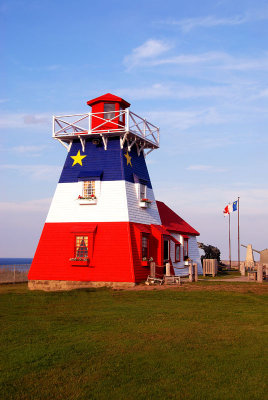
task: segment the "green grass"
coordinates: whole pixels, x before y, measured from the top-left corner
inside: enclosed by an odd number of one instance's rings
[[[219,268],[217,275],[214,277],[211,276],[213,275],[207,275],[203,277],[200,274],[199,279],[210,279],[208,278],[215,279],[219,278],[222,279],[228,279],[234,277],[240,277],[241,275],[240,271],[232,269],[230,270],[225,268],[221,268],[220,270]]]
[[[267,313],[267,294],[254,293],[249,289],[244,293],[220,290],[208,290],[214,284],[202,282],[196,291],[181,290],[115,291],[104,289],[49,293],[28,291],[26,285],[0,285],[0,399],[38,400],[77,399],[199,399],[209,400],[224,399],[265,399],[267,368],[265,362],[267,343]]]

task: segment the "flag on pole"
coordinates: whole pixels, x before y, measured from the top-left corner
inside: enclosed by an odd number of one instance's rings
[[[230,213],[229,210],[229,206],[227,205],[224,209],[223,211],[224,215],[225,216],[229,214]]]
[[[237,211],[237,203],[239,202],[235,201],[233,203],[229,203],[224,209],[223,211],[224,215],[225,216],[231,213],[232,212]]]
[[[233,202],[232,205],[233,211],[237,211],[238,207],[238,201],[237,200]]]

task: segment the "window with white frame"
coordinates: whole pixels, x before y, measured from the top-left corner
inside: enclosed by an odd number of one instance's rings
[[[110,120],[114,118],[115,116],[115,103],[104,103],[104,119],[106,119]]]
[[[184,258],[185,260],[189,257],[188,252],[188,238],[184,238]]]
[[[169,240],[165,239],[164,240],[164,244],[163,242],[164,249],[163,256],[164,262],[168,262],[170,258],[170,244]]]
[[[95,181],[84,181],[83,184],[83,197],[86,198],[96,198],[95,193]]]
[[[181,247],[180,244],[175,244],[175,262],[180,262]]]
[[[146,260],[148,259],[149,243],[149,239],[148,235],[143,233],[142,235],[141,242],[142,258],[142,260]]]
[[[76,236],[75,241],[75,257],[78,258],[87,258],[88,256],[88,236]]]
[[[140,200],[145,199],[146,197],[146,187],[147,189],[146,185],[140,183]]]

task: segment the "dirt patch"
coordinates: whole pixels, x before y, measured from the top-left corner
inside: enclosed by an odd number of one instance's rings
[[[183,282],[180,286],[164,285],[153,285],[149,286],[144,284],[139,284],[132,288],[121,290],[138,291],[166,290],[185,291],[222,291],[244,293],[250,293],[263,294],[268,293],[268,282],[261,283],[247,282],[203,282],[193,283]]]

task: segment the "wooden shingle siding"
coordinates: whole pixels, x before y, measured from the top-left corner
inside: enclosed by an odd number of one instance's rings
[[[199,249],[197,243],[196,237],[188,235],[189,236],[188,243],[188,254],[192,261],[198,264],[198,273],[202,275],[202,267],[200,258]],[[181,243],[181,258],[180,262],[175,262],[175,246],[173,243],[171,246],[172,256],[172,260],[174,267],[176,267],[183,268],[184,266],[183,248],[184,242],[183,236],[178,233],[176,233],[172,232],[171,235]],[[175,268],[175,271],[176,275],[182,275],[186,273],[188,273],[188,267],[187,267],[183,269],[177,269]]]
[[[161,223],[159,215],[154,196],[153,189],[147,187],[147,198],[153,202],[149,207],[144,209],[140,207],[139,202],[138,194],[136,189],[136,185],[126,181],[126,192],[128,207],[129,221],[139,223],[151,225],[149,224],[156,224],[160,225]]]

